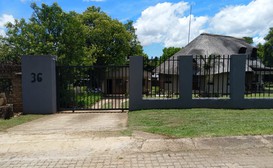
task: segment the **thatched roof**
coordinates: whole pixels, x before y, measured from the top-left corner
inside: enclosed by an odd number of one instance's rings
[[[257,48],[256,48],[249,44],[242,38],[235,38],[235,37],[219,35],[203,33],[197,37],[182,49],[167,60],[178,60],[177,56],[189,55],[193,55],[194,59],[198,56],[208,56],[212,55],[221,56],[221,57],[230,55],[239,54],[246,54],[251,62],[247,61],[246,65],[246,71],[252,71],[251,66],[264,67],[264,66],[258,58],[257,60]],[[177,62],[175,62],[171,64],[170,63],[171,67],[164,66],[164,62],[158,67],[156,69],[157,72],[169,72],[169,74],[177,74]],[[229,62],[225,60],[225,61],[220,63],[219,67],[214,67],[214,72],[217,73],[228,72],[227,68],[229,67]],[[203,62],[197,62],[197,66]]]
[[[247,43],[244,39],[228,36],[209,34],[203,33],[196,38],[192,41],[184,48],[175,54],[174,57],[176,57],[179,55],[227,55],[238,54],[240,49],[240,48],[245,47],[246,49],[246,53],[247,55],[251,54],[254,47]]]

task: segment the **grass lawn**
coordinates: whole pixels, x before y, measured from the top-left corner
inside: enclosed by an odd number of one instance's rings
[[[102,99],[102,95],[99,93],[80,93],[76,95],[76,99],[75,101],[77,105],[77,106],[85,108],[89,108],[93,106],[91,105],[95,105],[94,104]]]
[[[256,110],[257,109],[239,110],[217,109],[183,109],[179,110],[148,110],[129,112],[129,131],[138,130],[158,134],[165,135],[171,137],[177,138],[184,137],[206,137],[225,136],[248,135],[256,135],[273,134],[273,110],[262,109]]]
[[[12,119],[6,120],[0,119],[0,131],[4,131],[9,128],[25,123],[42,117],[45,115],[19,115],[21,116],[10,118]]]

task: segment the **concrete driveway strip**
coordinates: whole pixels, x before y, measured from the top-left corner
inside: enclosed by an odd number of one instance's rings
[[[34,121],[9,129],[9,132],[33,133],[39,133],[44,134],[48,133],[65,132],[69,132],[92,131],[110,131],[121,130],[126,129],[127,123],[127,119],[128,115],[125,113],[72,113],[68,114],[58,114],[50,115]]]
[[[171,139],[161,136],[140,132],[134,132],[133,136],[123,136],[118,132],[126,129],[127,123],[127,113],[101,113],[99,114],[54,114],[10,129],[6,132],[0,132],[0,167],[86,167],[170,167],[273,167],[273,136],[254,136],[232,137],[206,138],[195,138]]]

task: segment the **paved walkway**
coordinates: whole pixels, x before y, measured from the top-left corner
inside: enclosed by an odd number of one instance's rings
[[[273,136],[256,136],[236,137],[214,138],[200,138],[168,139],[164,137],[141,132],[135,132],[132,137],[127,136],[123,136],[119,133],[126,128],[127,115],[115,113],[107,114],[100,114],[59,114],[48,116],[26,124],[12,128],[5,132],[0,133],[0,167],[40,167],[48,168],[59,167],[104,167],[108,168],[115,167],[138,167],[142,168],[157,167],[168,167],[172,168],[179,167],[232,167],[239,168],[244,167],[248,168],[265,167],[273,167]],[[108,123],[101,119],[108,121]]]

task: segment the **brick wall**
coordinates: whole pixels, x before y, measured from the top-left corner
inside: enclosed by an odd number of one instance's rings
[[[0,92],[5,92],[7,98],[8,104],[13,104],[13,108],[14,112],[22,112],[23,108],[22,97],[22,87],[21,76],[22,78],[21,71],[21,66],[15,65],[0,65],[0,80],[7,80],[11,81],[11,83],[10,90],[4,90],[0,88],[1,89]]]

